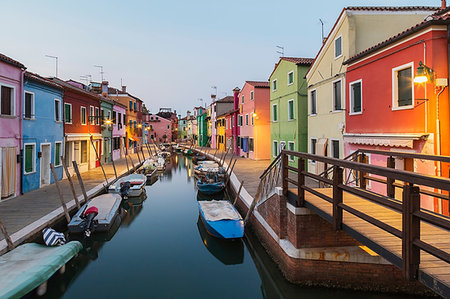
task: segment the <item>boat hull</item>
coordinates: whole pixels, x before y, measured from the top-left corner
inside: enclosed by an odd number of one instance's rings
[[[217,238],[222,239],[238,239],[243,237],[244,233],[244,223],[243,219],[235,220],[229,220],[227,219],[215,221],[210,221],[206,219],[204,212],[199,204],[200,215],[203,223],[208,233]]]
[[[198,182],[197,186],[199,191],[205,194],[210,195],[215,194],[221,192],[224,188],[224,184],[223,182],[219,183],[215,183],[211,184],[206,183]]]

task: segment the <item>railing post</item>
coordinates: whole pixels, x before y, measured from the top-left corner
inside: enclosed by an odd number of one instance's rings
[[[420,250],[414,243],[415,239],[420,239],[420,219],[413,214],[420,210],[420,188],[405,182],[403,189],[402,218],[402,251],[403,273],[405,279],[412,280],[418,279],[417,278],[420,261]]]
[[[299,157],[298,160],[298,181],[297,179],[298,185],[298,194],[297,203],[299,207],[303,207],[304,206],[305,196],[305,192],[303,188],[303,187],[305,184],[305,176],[303,173],[305,170],[305,159]]]
[[[288,156],[285,154],[283,152],[281,157],[282,163],[282,190],[283,196],[287,196],[288,190],[288,180],[287,182],[288,174],[288,168],[287,170],[288,162]]]
[[[387,196],[393,198],[395,198],[395,188],[394,184],[395,180],[393,178],[387,177]],[[395,159],[391,156],[387,158],[387,167],[393,169],[395,168]]]
[[[365,189],[366,189],[367,183],[367,181],[365,177],[366,173],[362,171],[359,171],[359,183],[360,188]],[[360,163],[366,163],[366,158],[367,156],[363,153],[362,153],[357,157],[359,158],[358,161]]]
[[[342,167],[334,166],[333,171],[333,226],[335,230],[342,230],[343,211],[342,209],[339,205],[343,202],[343,190],[339,187],[343,182],[343,171]]]

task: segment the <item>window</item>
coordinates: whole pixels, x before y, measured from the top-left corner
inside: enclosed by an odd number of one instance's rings
[[[61,152],[62,142],[55,142],[55,160],[54,166],[61,166]]]
[[[254,123],[255,119],[255,115],[256,114],[252,113],[251,118],[251,125],[254,126],[254,125],[255,121]]]
[[[73,105],[66,103],[64,105],[64,117],[65,123],[67,123],[71,124],[72,122],[72,106]]]
[[[116,111],[113,111],[113,119],[112,120],[113,124],[117,124],[117,117],[116,119],[117,115]]]
[[[278,142],[274,140],[273,143],[273,157],[277,157],[278,155]]]
[[[245,125],[248,126],[249,124],[249,118],[247,113],[245,116]]]
[[[129,108],[132,112],[133,108],[133,104],[131,100],[129,102]]]
[[[96,121],[95,118],[94,107],[92,106],[90,106],[89,121],[91,125],[95,125]]]
[[[100,124],[99,113],[99,108],[97,107],[95,107],[95,124],[98,125]]]
[[[393,109],[404,109],[413,108],[413,100],[414,96],[413,85],[413,74],[414,76],[413,67],[413,63],[410,63],[393,69]]]
[[[317,114],[316,97],[316,90],[312,90],[310,93],[310,113],[311,115],[315,115]]]
[[[339,159],[340,155],[340,144],[339,140],[331,140],[331,153],[333,158],[335,158]]]
[[[1,87],[0,102],[1,100],[0,110],[0,114],[3,115],[7,115],[14,116],[15,114],[14,100],[15,101],[14,89],[15,88],[2,85]]]
[[[362,80],[360,80],[350,83],[350,114],[358,114],[362,113]]]
[[[34,93],[29,92],[25,92],[24,114],[24,118],[29,119],[34,119],[34,107],[35,109],[34,100]]]
[[[288,120],[293,120],[295,119],[294,110],[294,100],[292,99],[288,101]]]
[[[239,137],[237,137],[237,147],[240,148],[241,146],[241,138]]]
[[[294,83],[294,72],[292,71],[288,73],[288,85],[290,85]]]
[[[116,123],[121,124],[122,124],[122,117],[121,113],[118,113],[118,118],[117,116],[118,122]]]
[[[333,82],[333,111],[338,111],[342,110],[342,80],[338,80]]]
[[[61,120],[61,100],[57,99],[54,100],[55,114],[55,121],[60,122]]]
[[[84,141],[81,141],[81,163],[86,163],[88,162],[87,157],[87,149],[88,149],[87,145],[87,141],[86,140],[82,140]]]
[[[24,145],[25,153],[24,160],[25,158],[24,174],[28,174],[33,173],[35,172],[36,164],[35,158],[36,156],[36,145],[33,143],[25,143]]]
[[[243,126],[243,116],[242,115],[238,115],[238,126]]]
[[[250,94],[250,100],[253,101],[254,99],[254,91],[251,91]]]
[[[241,102],[243,105],[244,103],[244,95],[242,95]]]
[[[134,129],[136,129],[137,125],[137,121],[134,121]]]
[[[295,151],[295,143],[292,141],[288,141],[288,150],[291,151]],[[291,160],[291,162],[295,160],[295,157],[290,155],[289,156],[288,158],[290,162]]]
[[[82,105],[81,110],[81,125],[86,125],[86,107],[83,107]]]
[[[342,36],[337,37],[334,42],[335,52],[335,58],[340,58],[338,57],[342,56]]]
[[[254,151],[254,140],[253,138],[249,138],[249,151]]]
[[[109,120],[111,120],[111,111],[108,111],[107,118]]]
[[[317,139],[315,138],[311,138],[310,141],[310,153],[314,155],[316,154],[316,149]],[[311,163],[315,163],[315,160],[311,160]]]
[[[113,144],[112,146],[113,150],[117,150],[120,149],[120,137],[114,137],[113,140]]]
[[[126,115],[124,112],[123,117],[123,124],[126,124]]]
[[[134,104],[134,111],[137,111],[137,105],[135,101]]]
[[[277,89],[277,79],[274,79],[272,82],[272,91],[276,91]]]
[[[272,109],[272,118],[273,122],[277,122],[278,120],[277,108],[277,104],[273,104]]]

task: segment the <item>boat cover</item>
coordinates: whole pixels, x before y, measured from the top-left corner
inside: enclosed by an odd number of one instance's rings
[[[213,200],[211,201],[199,201],[199,205],[203,212],[205,220],[209,221],[230,220],[241,220],[242,218],[230,202],[226,200]]]
[[[0,273],[2,273],[0,280],[0,298],[19,298],[25,295],[46,281],[59,269],[65,264],[82,249],[82,244],[77,241],[72,241],[62,246],[50,247],[35,243],[29,243],[19,246],[13,250],[1,256],[0,257]]]

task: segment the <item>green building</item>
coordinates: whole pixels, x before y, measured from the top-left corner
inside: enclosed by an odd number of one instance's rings
[[[273,160],[279,154],[282,148],[284,148],[295,151],[308,152],[307,147],[308,143],[307,138],[308,131],[307,124],[308,105],[307,104],[307,86],[305,76],[310,66],[313,62],[313,59],[307,58],[281,57],[270,76],[270,109],[271,131],[271,155]],[[292,162],[296,161],[293,157],[288,159]]]
[[[197,130],[198,142],[198,146],[205,147],[208,143],[208,136],[207,113],[207,109],[202,107],[198,107],[197,118]]]
[[[112,137],[113,125],[112,118],[113,108],[114,102],[111,101],[104,98],[102,98],[100,103],[101,113],[101,121],[102,135],[103,143],[101,151],[102,153],[101,157],[102,163],[111,162],[112,156]]]

